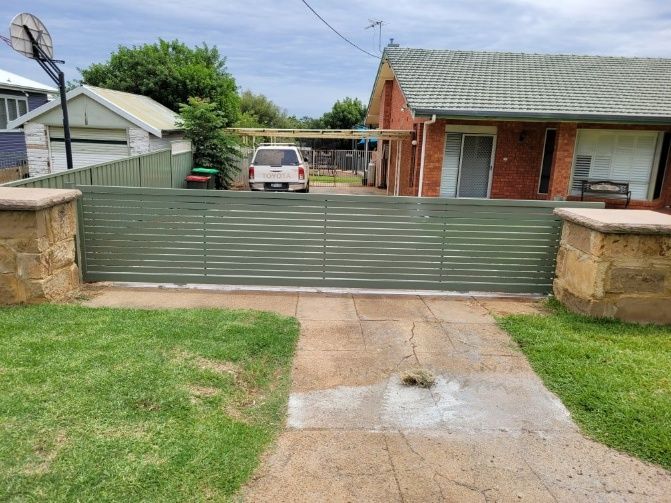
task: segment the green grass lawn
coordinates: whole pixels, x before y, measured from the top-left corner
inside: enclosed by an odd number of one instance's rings
[[[316,175],[311,175],[310,180],[315,183],[335,183],[362,184],[362,178],[357,176],[340,176]]]
[[[298,332],[297,320],[267,313],[218,310],[165,310],[95,309],[76,306],[45,305],[0,309],[0,500],[99,501],[175,501],[222,500],[235,493],[257,466],[259,456],[282,426],[289,386],[289,372]]]
[[[556,303],[550,303],[551,314],[547,316],[516,315],[503,318],[499,322],[519,344],[534,368],[549,388],[558,395],[587,435],[610,446],[671,469],[671,327],[640,326],[605,320],[597,320],[569,313]]]

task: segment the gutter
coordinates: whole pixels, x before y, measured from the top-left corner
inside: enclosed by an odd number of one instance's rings
[[[426,147],[427,127],[435,123],[437,119],[435,114],[433,114],[431,120],[427,121],[423,123],[422,148],[420,167],[418,196],[421,197],[423,196],[423,188],[424,174]]]
[[[539,112],[523,112],[475,110],[412,109],[417,117],[438,117],[446,119],[483,120],[483,119],[498,120],[543,121],[598,122],[622,124],[637,124],[668,125],[671,121],[671,117],[657,116],[613,115],[594,113]]]

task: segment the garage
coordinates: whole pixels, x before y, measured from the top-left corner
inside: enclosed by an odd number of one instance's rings
[[[71,135],[73,162],[74,166],[86,166],[128,157],[130,154],[127,129],[71,128]],[[64,130],[60,127],[49,127],[49,149],[52,169],[59,171],[67,168],[65,150]]]
[[[66,98],[67,102],[74,169],[171,148],[173,142],[183,140],[183,133],[178,114],[145,96],[84,85],[68,92]],[[62,111],[59,100],[52,100],[11,122],[11,128],[23,127],[25,136],[30,176],[57,173],[67,169]]]

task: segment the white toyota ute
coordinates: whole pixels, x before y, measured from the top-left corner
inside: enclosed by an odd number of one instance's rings
[[[263,144],[256,149],[252,162],[249,167],[249,185],[251,190],[264,191],[309,192],[309,172],[308,165],[303,159],[298,147],[292,144]]]

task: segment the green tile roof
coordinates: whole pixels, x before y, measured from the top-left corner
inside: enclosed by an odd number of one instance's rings
[[[515,117],[595,120],[610,120],[625,119],[633,121],[671,122],[671,59],[531,54],[397,48],[386,48],[385,57],[391,66],[410,107],[418,115],[432,114],[458,116]]]

